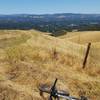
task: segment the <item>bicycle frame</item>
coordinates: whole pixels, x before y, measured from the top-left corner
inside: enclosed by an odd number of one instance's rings
[[[47,90],[45,86],[42,86],[39,88],[40,92],[40,96],[43,96],[43,92],[44,93],[50,94],[49,100],[54,100],[52,98],[60,100],[60,98],[62,98],[66,100],[89,100],[85,97],[83,96],[82,95],[80,99],[72,96],[71,97],[69,93],[64,91],[60,91],[56,89],[56,84],[58,79],[56,79],[52,87],[50,88],[52,89],[48,89],[47,87]]]

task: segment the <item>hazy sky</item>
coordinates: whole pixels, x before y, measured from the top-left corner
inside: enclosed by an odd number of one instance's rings
[[[100,15],[100,0],[0,0],[0,14],[16,14],[20,13],[18,14],[23,13],[23,14],[26,13],[36,14],[51,13],[99,13]]]

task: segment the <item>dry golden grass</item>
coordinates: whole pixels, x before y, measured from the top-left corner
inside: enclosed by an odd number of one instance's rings
[[[4,48],[2,47],[0,50],[0,100],[44,100],[39,96],[39,92],[38,87],[41,83],[45,83],[50,84],[57,78],[59,79],[58,83],[58,88],[61,89],[69,90],[71,94],[72,95],[76,96],[85,95],[91,99],[92,100],[99,100],[100,96],[100,66],[99,61],[100,57],[98,53],[100,53],[100,47],[97,45],[100,43],[93,43],[91,51],[88,60],[87,64],[86,69],[82,70],[82,64],[87,44],[82,45],[70,42],[67,40],[57,38],[49,36],[40,32],[34,30],[26,31],[7,31],[7,30],[3,32],[6,34],[10,33],[9,34],[13,37],[9,37],[11,38],[15,37],[13,35],[15,32],[15,36],[18,37],[18,34],[24,34],[31,38],[27,38],[23,43],[23,39],[19,40],[20,42],[14,43],[17,45],[9,45]],[[12,42],[14,41],[12,38]]]
[[[100,31],[85,31],[81,32],[71,32],[67,33],[67,35],[59,37],[65,40],[67,40],[80,44],[85,44],[90,42],[94,43],[95,42],[100,42]]]
[[[0,48],[5,48],[10,47],[14,45],[20,45],[18,44],[23,43],[27,41],[30,37],[29,35],[25,34],[25,32],[15,31],[8,31],[8,34],[7,31],[6,32],[5,30],[3,35],[2,31],[0,31]]]

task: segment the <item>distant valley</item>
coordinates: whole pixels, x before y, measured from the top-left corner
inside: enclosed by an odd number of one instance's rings
[[[53,34],[51,35],[58,36],[64,34],[67,32],[74,31],[96,31],[100,30],[100,14],[78,14],[66,13],[63,13],[59,14],[46,14],[42,15],[26,14],[22,14],[6,15],[0,15],[0,29],[18,29],[25,30],[34,29],[45,32],[49,32]]]

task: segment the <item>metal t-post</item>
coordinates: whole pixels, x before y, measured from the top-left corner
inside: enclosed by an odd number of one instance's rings
[[[86,52],[85,57],[83,63],[83,69],[86,67],[87,59],[90,51],[91,43],[88,43],[87,51]]]

